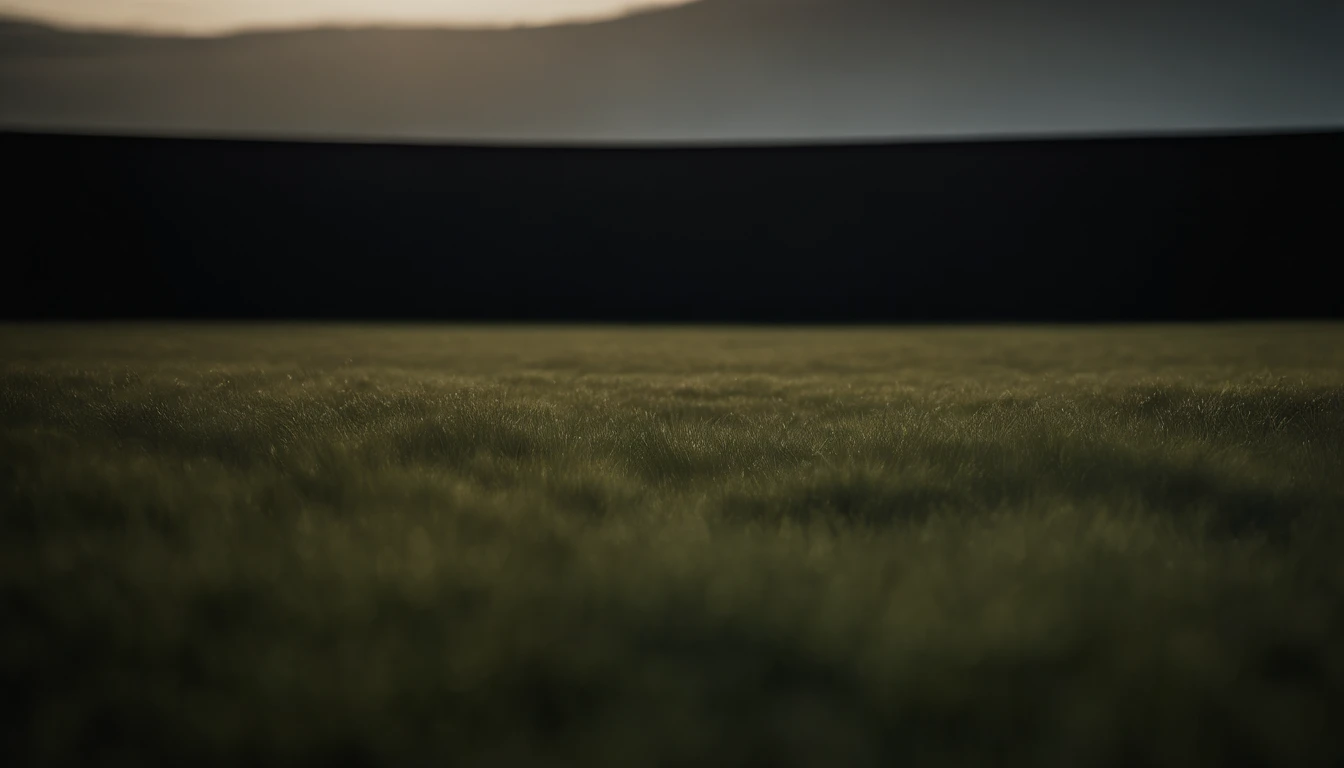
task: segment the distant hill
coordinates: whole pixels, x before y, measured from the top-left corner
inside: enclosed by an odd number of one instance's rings
[[[513,141],[608,141],[837,139],[939,135],[1058,134],[1344,126],[1344,51],[1344,4],[1319,0],[1220,4],[1215,11],[1192,0],[1119,4],[950,0],[704,0],[603,22],[517,30],[374,29],[256,32],[206,40],[63,31],[20,22],[0,23],[0,126],[43,129],[301,137]]]

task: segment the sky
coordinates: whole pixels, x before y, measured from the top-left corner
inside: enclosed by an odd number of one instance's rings
[[[0,0],[0,13],[83,27],[167,31],[189,34],[215,34],[253,28],[288,27],[322,24],[431,24],[486,26],[541,24],[615,16],[633,6],[643,7],[676,4],[682,0]]]
[[[282,26],[289,31],[210,38],[64,32],[0,23],[0,128],[132,134],[354,140],[513,143],[743,143],[1344,129],[1344,3],[1336,0],[702,0],[621,16],[628,0],[0,0],[0,10],[87,26],[139,20],[139,30],[189,27],[195,31]],[[543,23],[570,13],[588,21],[546,27]],[[391,25],[392,29],[314,29],[331,26]],[[481,29],[525,21],[538,27]]]

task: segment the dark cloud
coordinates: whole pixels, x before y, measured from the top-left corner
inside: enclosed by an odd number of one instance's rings
[[[1344,5],[1333,0],[1131,3],[957,0],[705,0],[695,5],[649,12],[613,22],[516,31],[335,30],[257,34],[210,40],[183,40],[56,32],[17,24],[0,27],[0,124],[15,127],[265,136],[547,141],[776,140],[961,135],[1057,134],[1340,127],[1344,113]]]

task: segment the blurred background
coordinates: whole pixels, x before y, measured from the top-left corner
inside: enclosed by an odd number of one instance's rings
[[[619,0],[334,0],[143,2],[136,0],[2,0],[0,33],[0,125],[11,128],[251,137],[498,142],[795,142],[937,137],[1038,136],[1338,128],[1344,121],[1344,5],[1330,0],[1067,2],[1060,0],[710,0],[646,3],[632,10]]]

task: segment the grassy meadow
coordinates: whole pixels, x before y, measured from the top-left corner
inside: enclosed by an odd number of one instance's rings
[[[1101,328],[715,329],[336,326],[0,326],[0,685],[13,708],[3,727],[9,765],[892,766],[1344,765],[1344,712],[1344,325],[1271,324]]]

